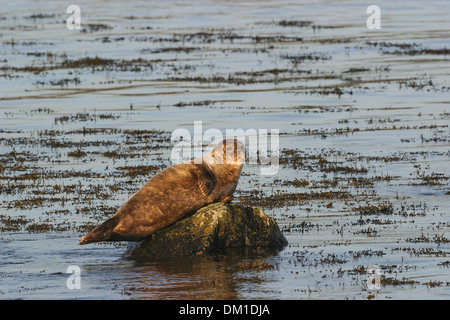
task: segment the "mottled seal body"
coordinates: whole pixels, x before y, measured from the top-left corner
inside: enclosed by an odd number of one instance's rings
[[[154,176],[134,195],[119,209],[115,215],[83,237],[79,244],[106,241],[139,241],[208,204],[216,202],[228,202],[232,200],[238,181],[245,157],[245,149],[243,143],[236,139],[225,139],[208,155],[200,160],[196,159],[169,167]]]

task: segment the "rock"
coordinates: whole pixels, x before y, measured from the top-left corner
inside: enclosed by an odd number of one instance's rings
[[[233,204],[214,203],[201,209],[194,213],[157,232],[145,240],[130,243],[123,257],[135,260],[150,260],[160,257],[196,256],[206,254],[214,254],[230,248],[246,248],[251,247],[259,249],[263,248],[280,249],[287,245],[287,241],[273,218],[268,217],[260,208],[243,207]]]

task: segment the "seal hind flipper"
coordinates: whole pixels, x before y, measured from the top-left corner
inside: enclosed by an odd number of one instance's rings
[[[193,170],[196,175],[197,175],[198,179],[198,186],[203,196],[207,196],[210,194],[217,184],[217,179],[212,171],[208,169],[205,165],[194,165]]]
[[[79,243],[79,245],[82,245],[94,242],[98,242],[110,240],[114,239],[117,237],[117,233],[111,232],[117,224],[117,219],[116,217],[112,217],[99,226],[90,231],[87,235],[85,235]]]

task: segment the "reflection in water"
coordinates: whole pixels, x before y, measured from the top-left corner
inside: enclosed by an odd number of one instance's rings
[[[159,259],[151,262],[139,262],[125,270],[116,281],[120,281],[122,294],[132,299],[240,299],[240,290],[248,283],[255,282],[256,274],[263,272],[262,269],[274,267],[270,262],[270,257],[276,252],[261,252],[248,250],[231,250],[219,255],[212,256],[174,258]],[[253,270],[249,270],[244,267],[249,265],[248,261],[253,262]],[[264,260],[264,264],[258,263]]]

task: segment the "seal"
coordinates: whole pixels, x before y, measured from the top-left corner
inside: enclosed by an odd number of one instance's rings
[[[236,139],[225,139],[214,148],[210,154],[202,158],[180,163],[165,169],[154,176],[117,211],[115,215],[83,237],[79,244],[81,245],[95,242],[108,241],[139,241],[148,237],[159,230],[211,203],[220,202],[228,203],[232,200],[245,159],[245,148],[243,143]]]

